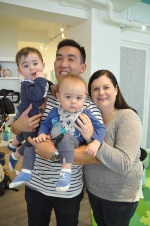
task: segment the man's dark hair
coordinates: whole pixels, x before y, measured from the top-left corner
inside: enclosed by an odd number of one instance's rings
[[[57,51],[61,48],[67,46],[71,46],[76,48],[80,51],[82,63],[84,64],[86,60],[86,55],[84,47],[81,47],[80,44],[75,41],[71,39],[65,39],[60,42],[59,43],[57,47]]]

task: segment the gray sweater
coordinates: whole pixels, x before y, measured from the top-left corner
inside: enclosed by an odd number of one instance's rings
[[[140,182],[142,178],[143,174],[143,168],[139,158],[140,156],[141,132],[142,131],[141,124],[140,120],[137,114],[133,111],[129,109],[124,109],[122,110],[118,110],[112,119],[105,125],[106,129],[106,133],[105,140],[102,145],[98,152],[96,157],[100,160],[101,164],[93,164],[84,166],[84,174],[86,186],[89,191],[96,196],[104,199],[113,201],[132,202],[135,200],[138,191],[140,187]]]

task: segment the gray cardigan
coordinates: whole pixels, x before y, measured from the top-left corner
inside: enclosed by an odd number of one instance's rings
[[[106,129],[106,133],[105,140],[102,145],[96,156],[100,161],[100,164],[93,164],[84,166],[84,174],[86,186],[89,191],[96,196],[108,200],[114,201],[129,202],[133,202],[135,199],[138,191],[140,187],[140,182],[142,178],[143,174],[143,168],[139,158],[140,156],[141,132],[142,131],[141,124],[140,120],[137,114],[133,111],[129,109],[124,109],[122,110],[118,110],[112,119],[105,125]]]

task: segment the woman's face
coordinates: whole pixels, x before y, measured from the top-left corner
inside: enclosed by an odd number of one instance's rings
[[[116,96],[118,91],[117,87],[114,87],[113,83],[111,81],[107,76],[103,75],[97,79],[95,79],[91,85],[91,96],[93,101],[100,110],[103,111],[103,110],[108,109],[114,108],[114,104],[116,99]]]

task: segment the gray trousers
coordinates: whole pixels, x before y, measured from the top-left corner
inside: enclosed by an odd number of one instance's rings
[[[21,143],[24,139],[25,141],[26,142],[22,144],[18,149],[19,154],[23,156],[22,168],[24,169],[33,170],[35,158],[35,150],[33,146],[28,142],[28,137],[30,136],[32,138],[37,136],[38,132],[37,132],[39,128],[34,132],[29,133],[25,132],[20,135],[16,136],[16,139]],[[15,116],[13,121],[17,120],[20,116],[20,112],[17,112],[16,116]]]
[[[23,156],[22,168],[24,169],[33,170],[34,166],[35,156],[35,150],[33,146],[28,142],[27,138],[30,136],[32,137],[32,138],[37,136],[37,132],[33,132],[31,133],[23,133],[23,138],[24,136],[25,143],[22,144],[18,149],[19,154]]]
[[[60,162],[63,163],[72,163],[74,158],[74,149],[80,146],[80,143],[78,139],[72,135],[68,133],[65,133],[61,141],[58,143],[56,145],[58,149],[58,151],[60,155]]]

